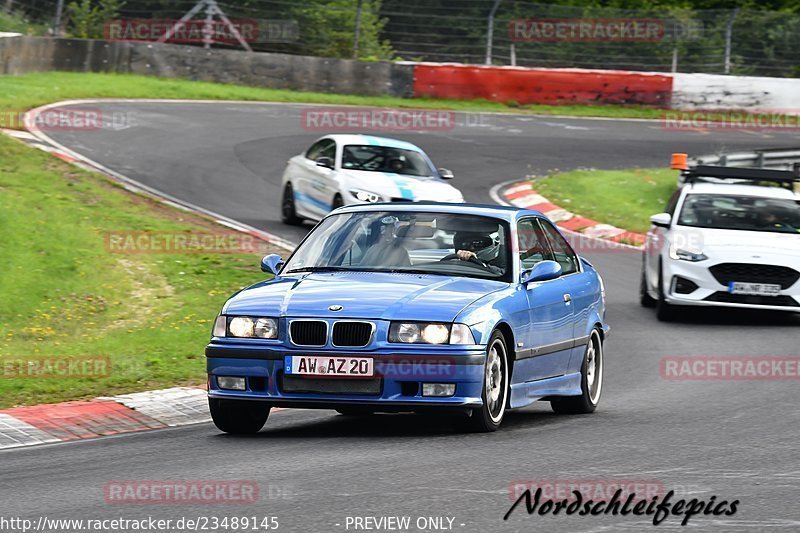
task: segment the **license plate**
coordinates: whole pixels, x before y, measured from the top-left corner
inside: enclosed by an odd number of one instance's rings
[[[373,358],[353,357],[304,356],[286,356],[284,368],[287,374],[322,376],[369,377],[374,375]]]
[[[749,283],[743,282],[729,282],[728,292],[732,294],[765,296],[778,296],[782,286],[775,284]]]

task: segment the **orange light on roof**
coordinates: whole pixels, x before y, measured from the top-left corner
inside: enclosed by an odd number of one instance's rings
[[[688,154],[684,153],[673,153],[671,157],[671,169],[680,170],[688,170]]]

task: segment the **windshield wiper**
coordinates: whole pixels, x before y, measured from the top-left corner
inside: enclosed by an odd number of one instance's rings
[[[448,275],[438,272],[434,272],[421,269],[391,268],[382,268],[360,267],[355,266],[351,267],[331,266],[309,266],[307,267],[302,267],[289,270],[285,273],[318,272],[337,272],[341,271],[360,272],[393,273],[419,274],[430,275]]]
[[[440,272],[434,272],[422,269],[391,268],[387,268],[383,269],[371,269],[370,271],[378,272],[391,273],[417,274],[428,275],[447,275]]]
[[[356,269],[336,266],[308,266],[306,267],[302,267],[289,270],[285,273],[317,272],[324,272],[347,271],[351,271]]]

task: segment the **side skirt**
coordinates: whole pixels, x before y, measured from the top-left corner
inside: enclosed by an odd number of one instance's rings
[[[510,403],[510,408],[517,408],[524,407],[542,398],[550,396],[577,396],[582,394],[581,385],[581,374],[578,372],[572,374],[551,378],[516,384],[512,384],[511,388]]]

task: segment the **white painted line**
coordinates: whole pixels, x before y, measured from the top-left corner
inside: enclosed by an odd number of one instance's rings
[[[2,128],[0,128],[0,131],[4,134],[15,138],[29,140],[37,140],[35,136],[30,133],[26,131],[17,130]]]
[[[573,218],[574,214],[567,210],[562,208],[551,210],[544,213],[548,218],[557,223],[569,220]]]
[[[135,410],[170,427],[207,422],[211,420],[207,400],[207,394],[204,389],[184,387],[177,387],[166,389],[141,392],[102,398],[115,401],[131,409]]]
[[[523,190],[531,190],[531,186],[530,185],[525,183],[521,183],[521,184],[509,187],[505,192],[508,194],[512,194]]]
[[[512,204],[523,208],[530,207],[547,202],[547,199],[538,194],[532,193],[531,194],[515,198],[509,200]]]
[[[61,440],[33,426],[15,418],[7,414],[0,414],[0,449],[10,448],[56,442],[61,442]]]
[[[584,230],[583,234],[591,237],[606,238],[617,236],[625,232],[625,230],[617,228],[611,225],[605,224],[599,224],[588,227]]]

